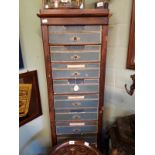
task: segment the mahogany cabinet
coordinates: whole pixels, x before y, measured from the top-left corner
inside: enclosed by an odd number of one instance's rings
[[[109,14],[109,9],[41,9],[38,15],[41,20],[42,37],[44,50],[46,73],[48,89],[48,96],[51,130],[52,145],[62,142],[69,139],[84,140],[90,143],[95,144],[99,147],[101,139],[104,105],[104,96],[105,74],[106,55]]]

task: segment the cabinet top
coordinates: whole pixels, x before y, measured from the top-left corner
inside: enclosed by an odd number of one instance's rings
[[[41,18],[48,17],[108,17],[109,15],[109,9],[42,9],[41,8],[40,13],[36,14]]]

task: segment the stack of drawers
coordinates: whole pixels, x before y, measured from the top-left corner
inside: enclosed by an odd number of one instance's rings
[[[78,26],[48,26],[51,63],[53,85],[54,107],[55,115],[56,135],[58,143],[68,139],[82,139],[91,143],[97,143],[98,123],[99,90],[100,69],[101,53],[101,46],[102,30],[102,26],[98,25],[82,25]]]

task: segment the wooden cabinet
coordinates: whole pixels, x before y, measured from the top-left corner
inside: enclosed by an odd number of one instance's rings
[[[80,139],[96,144],[100,147],[103,117],[104,105],[104,94],[105,72],[107,42],[108,24],[108,19],[109,13],[108,9],[42,9],[38,15],[41,20],[41,26],[45,60],[46,73],[47,79],[48,93],[49,109],[51,125],[51,132],[52,144],[54,145],[69,139]]]

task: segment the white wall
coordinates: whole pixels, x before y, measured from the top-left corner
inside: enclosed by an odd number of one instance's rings
[[[44,59],[42,41],[40,22],[39,18],[36,15],[41,7],[41,0],[19,0],[20,11],[19,9],[20,16],[19,20],[20,28],[20,38],[23,57],[24,63],[26,69],[31,70],[36,69],[38,72],[38,77],[41,100],[43,115],[21,127],[19,133],[20,136],[19,141],[20,155],[36,155],[40,153],[45,151],[51,144],[50,135],[50,128],[48,108],[47,87],[45,73]],[[125,69],[126,63],[127,51],[128,43],[130,19],[131,7],[131,0],[112,0],[110,4],[110,10],[114,15],[110,18],[109,35],[108,43],[107,60],[106,66],[105,101],[105,107],[104,120],[107,122],[111,122],[118,116],[126,115],[134,112],[134,101],[135,97],[127,95],[124,88],[124,84],[127,83],[128,85],[132,82],[129,76],[135,72]],[[89,8],[94,6],[93,2],[96,0],[85,0]]]
[[[39,85],[41,100],[43,115],[21,127],[20,126],[19,134],[20,136],[19,141],[20,155],[36,155],[42,152],[47,149],[47,147],[51,144],[50,133],[49,112],[48,105],[47,88],[45,72],[44,59],[42,40],[41,33],[40,20],[36,15],[41,7],[41,0],[20,0],[19,3],[20,8],[19,13],[20,19],[19,23],[20,25],[20,37],[22,52],[25,69],[31,70],[36,69],[38,73],[38,77]]]
[[[105,93],[105,109],[104,118],[105,122],[112,122],[116,117],[130,114],[135,113],[135,95],[131,96],[129,96],[126,92],[124,87],[125,83],[129,85],[128,86],[129,88],[132,83],[132,81],[130,77],[131,74],[134,74],[134,71],[126,69],[126,63],[128,47],[129,35],[130,22],[131,12],[132,0],[111,0],[109,8],[110,8],[110,12],[112,13],[112,17],[110,19],[109,29],[108,40],[107,61],[106,64],[106,72]]]

